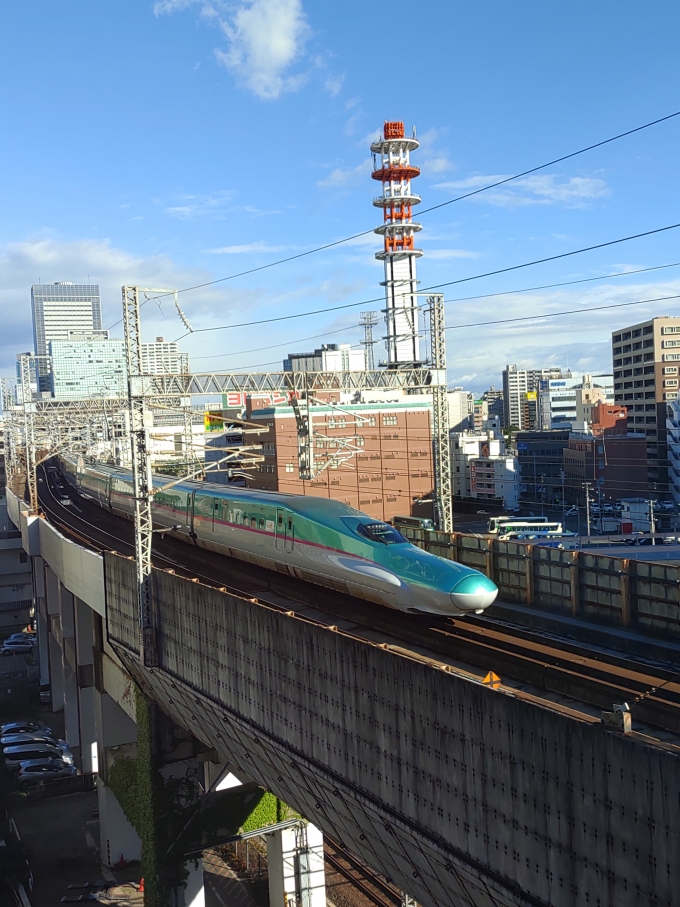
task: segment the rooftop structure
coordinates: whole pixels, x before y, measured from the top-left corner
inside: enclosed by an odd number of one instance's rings
[[[420,203],[421,198],[412,191],[411,180],[420,174],[420,170],[410,163],[410,153],[420,146],[415,136],[406,137],[403,122],[385,122],[382,136],[370,145],[374,162],[373,179],[382,183],[382,195],[373,199],[373,205],[383,209],[384,222],[373,231],[384,237],[384,250],[376,254],[376,258],[384,262],[386,306],[385,310],[387,357],[387,366],[391,368],[406,367],[422,362],[418,321],[416,260],[423,252],[415,248],[414,235],[422,226],[412,221],[412,207]]]
[[[352,348],[350,344],[323,344],[320,348],[308,353],[289,353],[287,358],[283,362],[283,370],[287,372],[310,372],[363,371],[366,367],[366,351],[361,348]]]

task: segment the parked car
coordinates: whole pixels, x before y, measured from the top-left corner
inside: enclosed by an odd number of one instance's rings
[[[31,654],[34,648],[32,644],[26,641],[13,641],[11,642],[5,642],[0,649],[0,655],[27,654]]]
[[[9,768],[18,768],[22,762],[38,759],[43,759],[53,757],[61,759],[65,762],[73,764],[73,757],[70,751],[61,748],[47,743],[36,742],[14,746],[3,747],[3,752],[5,759],[5,765]]]
[[[26,732],[0,736],[0,747],[17,746],[36,742],[43,743],[47,743],[56,746],[63,746],[68,748],[66,741],[58,740],[52,736],[39,732]]]
[[[27,641],[36,644],[37,642],[37,638],[35,633],[30,633],[23,631],[10,634],[4,642],[21,641]]]
[[[20,766],[16,778],[17,784],[21,787],[25,788],[33,785],[76,775],[78,771],[74,765],[55,758],[56,759],[38,759],[25,761]]]
[[[566,510],[565,515],[567,517],[578,516],[579,511],[578,507],[574,506],[573,506]]]
[[[10,722],[0,726],[0,736],[14,733],[41,732],[51,736],[51,728],[43,724],[27,720],[25,721]]]

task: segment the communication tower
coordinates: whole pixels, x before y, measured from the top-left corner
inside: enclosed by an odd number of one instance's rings
[[[378,324],[378,312],[370,311],[360,313],[360,322],[364,329],[364,340],[362,341],[365,351],[365,368],[370,371],[373,371],[375,367],[374,358],[374,352],[373,348],[376,341],[373,338],[373,327]]]
[[[420,203],[421,198],[412,191],[411,180],[420,175],[420,169],[410,164],[410,153],[419,147],[414,131],[413,137],[406,137],[403,122],[385,122],[381,137],[370,145],[374,163],[372,178],[382,183],[382,196],[373,199],[373,205],[384,210],[384,222],[373,231],[384,237],[384,250],[376,254],[376,258],[384,262],[386,306],[385,310],[387,358],[387,368],[404,368],[417,366],[422,362],[418,318],[416,260],[423,252],[415,248],[414,234],[422,229],[421,225],[412,221],[412,207]]]

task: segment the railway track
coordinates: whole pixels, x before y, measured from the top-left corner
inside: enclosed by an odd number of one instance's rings
[[[330,846],[326,846],[324,856],[326,863],[349,882],[377,907],[401,907],[401,895],[399,890],[385,881],[348,851],[333,842]]]
[[[487,613],[483,618],[446,618],[429,615],[408,615],[383,608],[325,588],[321,606],[318,586],[201,549],[166,536],[154,544],[153,561],[158,568],[172,569],[179,575],[199,580],[285,611],[293,611],[305,619],[375,643],[376,634],[385,640],[384,647],[455,670],[471,667],[494,672],[505,681],[512,681],[511,691],[520,696],[523,685],[600,709],[611,709],[614,704],[627,702],[633,706],[633,719],[680,735],[680,674],[674,670],[572,641],[560,640],[529,630],[494,623]],[[43,482],[39,484],[42,506],[49,517],[63,532],[96,551],[115,550],[131,556],[134,552],[131,523],[78,496],[79,513],[62,505],[52,487],[53,478],[43,469]]]

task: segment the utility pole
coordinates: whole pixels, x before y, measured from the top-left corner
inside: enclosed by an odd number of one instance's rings
[[[157,654],[156,633],[151,594],[152,550],[152,526],[151,499],[153,490],[148,428],[146,413],[146,394],[147,388],[142,371],[139,288],[123,286],[122,293],[125,345],[128,382],[128,407],[129,411],[133,486],[135,550],[140,638],[140,657],[144,666],[156,666],[158,662]]]
[[[603,531],[603,517],[602,512],[601,491],[603,479],[597,479],[598,497],[599,524],[599,531],[601,535]]]
[[[655,526],[654,507],[654,503],[653,499],[648,501],[649,509],[649,516],[650,526],[652,541],[652,545],[655,546]]]
[[[430,317],[431,351],[432,428],[435,489],[435,518],[438,529],[445,532],[453,532],[451,471],[446,354],[444,297],[440,294],[428,297]]]
[[[590,483],[585,481],[584,485],[586,497],[586,510],[587,532],[587,536],[590,537],[591,533],[590,510]]]
[[[364,340],[362,341],[365,351],[365,366],[366,370],[373,371],[375,367],[374,362],[374,349],[373,328],[379,323],[378,313],[374,311],[369,311],[360,313],[360,322],[364,329]]]

